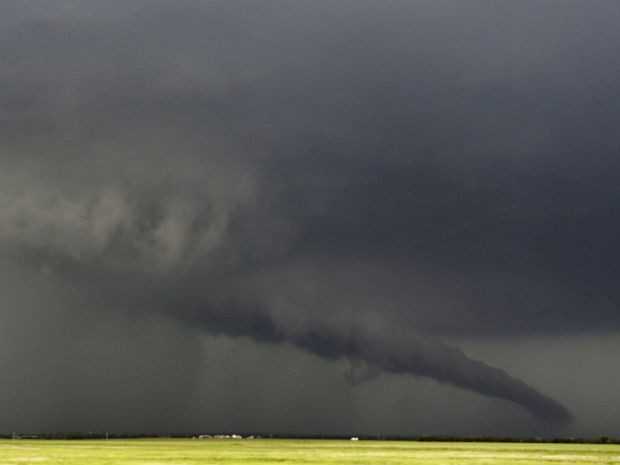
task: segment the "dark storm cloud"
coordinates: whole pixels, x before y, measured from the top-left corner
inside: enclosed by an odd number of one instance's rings
[[[563,420],[570,416],[562,405],[501,370],[472,359],[440,340],[539,333],[548,336],[620,330],[617,290],[620,222],[617,191],[620,107],[616,100],[620,62],[612,44],[620,39],[616,26],[620,11],[613,2],[600,2],[587,10],[581,3],[497,5],[479,1],[457,6],[449,2],[263,2],[182,2],[76,3],[57,0],[54,7],[38,2],[6,2],[0,9],[0,135],[5,142],[0,161],[0,250],[10,267],[48,273],[72,286],[97,313],[115,309],[118,315],[160,315],[218,334],[292,345],[327,359],[348,358],[384,372],[419,375],[517,403],[541,418]]]

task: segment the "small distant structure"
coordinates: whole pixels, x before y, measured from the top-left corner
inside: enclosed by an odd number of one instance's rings
[[[349,439],[352,441],[359,441],[359,437],[354,436]]]
[[[207,434],[203,434],[196,437],[199,439],[234,439],[238,440],[244,438],[240,435],[236,434],[219,434],[211,435]],[[254,439],[254,436],[248,436],[247,439]]]

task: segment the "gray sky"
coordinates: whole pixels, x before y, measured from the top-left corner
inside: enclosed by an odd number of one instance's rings
[[[316,434],[613,435],[620,429],[620,379],[613,368],[620,350],[619,238],[620,61],[615,44],[620,43],[620,6],[613,0],[589,2],[307,1],[16,1],[0,3],[0,140],[0,366],[5,380],[0,387],[0,431],[126,431],[130,432],[251,431]]]

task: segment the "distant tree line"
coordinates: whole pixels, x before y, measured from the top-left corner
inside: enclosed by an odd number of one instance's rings
[[[133,439],[187,439],[233,437],[240,438],[307,439],[350,439],[353,435],[302,435],[280,434],[234,433],[223,434],[219,433],[206,434],[201,432],[193,434],[179,433],[162,434],[158,433],[147,434],[125,433],[92,432],[58,433],[17,433],[0,433],[0,439],[14,439],[69,440]],[[387,436],[379,435],[370,436],[354,435],[361,440],[378,440],[440,442],[490,442],[513,443],[554,443],[577,444],[620,444],[620,438],[615,438],[604,436],[593,438],[554,438],[534,437],[524,438],[481,436],[464,437],[454,436],[407,436],[391,435]]]

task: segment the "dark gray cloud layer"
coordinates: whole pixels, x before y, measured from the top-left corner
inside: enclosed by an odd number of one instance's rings
[[[571,414],[552,392],[540,393],[535,376],[526,382],[464,354],[449,341],[570,337],[619,332],[618,154],[620,60],[615,49],[620,8],[613,2],[499,5],[474,1],[459,6],[449,2],[208,2],[193,1],[55,2],[4,2],[0,8],[0,246],[3,273],[13,281],[30,282],[36,297],[26,297],[28,288],[6,284],[11,296],[1,308],[1,323],[20,336],[5,337],[6,363],[17,373],[20,360],[41,375],[37,388],[19,401],[24,403],[42,391],[80,393],[79,357],[49,376],[49,362],[34,350],[17,351],[23,340],[38,341],[56,355],[74,351],[54,328],[67,326],[72,336],[100,322],[110,330],[93,331],[93,350],[102,368],[123,357],[106,356],[103,347],[126,341],[139,355],[150,343],[127,332],[133,323],[167,340],[169,352],[130,358],[103,385],[121,385],[135,360],[146,360],[145,380],[126,381],[134,393],[151,378],[173,376],[151,398],[173,412],[186,411],[174,401],[179,391],[197,389],[202,355],[194,346],[204,333],[300,349],[332,362],[367,366],[357,378],[375,383],[378,373],[417,375],[518,404],[561,431]],[[54,420],[58,397],[52,394],[48,416],[28,423],[46,429],[84,428],[77,414],[75,423]],[[201,424],[195,417],[175,423],[167,416],[151,421],[159,431]],[[139,429],[146,412],[137,408],[134,421],[124,416],[113,428]],[[26,382],[26,375],[17,376],[3,394],[6,403]],[[103,390],[94,390],[83,402],[105,405]],[[275,428],[246,418],[237,427]],[[318,379],[330,370],[307,362]],[[188,368],[173,375],[180,358]],[[137,403],[129,394],[120,404]]]

